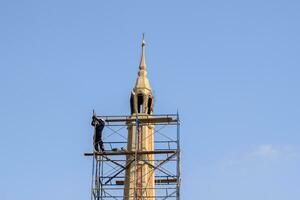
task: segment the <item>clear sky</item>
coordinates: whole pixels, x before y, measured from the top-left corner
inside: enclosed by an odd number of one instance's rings
[[[136,78],[140,56],[141,34],[145,32],[147,45],[146,54],[149,77],[155,94],[155,113],[175,113],[179,109],[182,121],[183,176],[182,189],[182,199],[229,200],[300,200],[300,105],[300,56],[300,1],[257,0],[245,1],[158,0],[154,1],[53,0],[49,1],[31,0],[22,1],[10,0],[0,0],[0,163],[0,200],[69,200],[81,200],[90,198],[91,159],[83,157],[83,153],[91,150],[92,128],[90,124],[92,109],[103,115],[129,114],[129,97]]]

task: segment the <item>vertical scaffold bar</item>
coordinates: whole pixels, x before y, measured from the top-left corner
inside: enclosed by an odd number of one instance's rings
[[[136,113],[136,126],[135,143],[135,159],[134,164],[135,164],[134,168],[135,167],[134,186],[134,194],[135,200],[138,200],[138,148],[139,144],[138,146],[139,138],[138,139],[139,135],[139,124],[138,113]]]
[[[94,185],[94,174],[95,160],[95,155],[93,156],[92,169],[92,175],[91,190],[91,200],[93,200]]]
[[[180,145],[180,123],[179,114],[177,110],[177,190],[176,199],[179,200],[180,200],[180,191],[181,177],[180,158],[181,154]]]
[[[102,178],[101,180],[99,176],[101,187],[101,200],[103,200],[104,189],[103,188],[103,181]],[[104,157],[102,155],[101,158],[101,167],[100,165],[101,169],[101,177],[103,177],[103,170],[104,162],[103,161]]]

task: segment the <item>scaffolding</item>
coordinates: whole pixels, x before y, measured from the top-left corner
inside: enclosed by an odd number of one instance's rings
[[[155,196],[130,196],[129,198],[136,200],[145,199],[170,200],[180,200],[180,184],[181,180],[180,169],[180,122],[178,114],[154,115],[147,115],[139,114],[135,117],[122,115],[120,116],[97,116],[105,121],[105,126],[102,137],[105,151],[86,153],[83,155],[92,157],[93,162],[92,167],[91,200],[106,200],[110,199],[121,200],[125,199],[124,193],[125,171],[130,164],[137,165],[137,163],[143,162],[146,164],[155,163],[151,166],[155,174]],[[127,145],[127,139],[128,135],[127,128],[130,126],[135,126],[137,130],[135,134],[139,134],[140,127],[154,125],[154,151],[144,151],[137,149],[134,151],[129,151],[126,149]],[[143,160],[143,154],[150,154],[154,155],[154,160]],[[135,158],[128,163],[126,159],[127,155],[131,155]]]

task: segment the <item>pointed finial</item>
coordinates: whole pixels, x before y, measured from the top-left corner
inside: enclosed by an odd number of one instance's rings
[[[143,32],[142,37],[142,47],[145,46],[146,42],[145,44],[145,34]]]
[[[147,89],[145,90],[151,91],[151,87],[149,81],[147,77],[147,73],[145,57],[145,46],[146,44],[144,38],[144,33],[142,36],[142,41],[141,48],[142,46],[141,58],[139,68],[138,76],[136,82],[135,89]]]
[[[146,70],[145,54],[145,45],[146,45],[144,37],[145,34],[143,32],[142,37],[142,46],[141,44],[142,48],[142,52],[141,56],[140,67],[139,65],[140,70]]]

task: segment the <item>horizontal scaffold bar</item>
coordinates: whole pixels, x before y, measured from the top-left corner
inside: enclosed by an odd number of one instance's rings
[[[177,122],[177,119],[176,119],[169,117],[161,117],[157,118],[138,118],[139,123],[166,123]],[[114,119],[107,119],[104,121],[109,122],[134,122],[137,120],[134,118],[116,118]]]
[[[97,116],[97,118],[101,118],[102,119],[106,122],[109,123],[124,122],[128,123],[130,122],[134,122],[138,119],[139,123],[147,123],[151,124],[160,123],[171,123],[178,122],[178,120],[177,115],[172,114],[164,115],[150,115],[140,114],[137,116],[126,116],[128,115],[120,116]]]
[[[112,155],[110,156],[117,155],[132,155],[136,154],[136,153],[140,155],[145,154],[164,154],[177,153],[177,150],[161,150],[157,151],[136,151],[138,152],[134,151],[108,151],[100,152],[88,153],[84,153],[85,156],[89,156],[100,155],[98,156],[105,155]]]
[[[166,184],[177,183],[177,179],[176,178],[174,179],[157,179],[155,180],[155,184]],[[124,185],[124,181],[122,180],[117,180],[116,183],[116,185]]]

